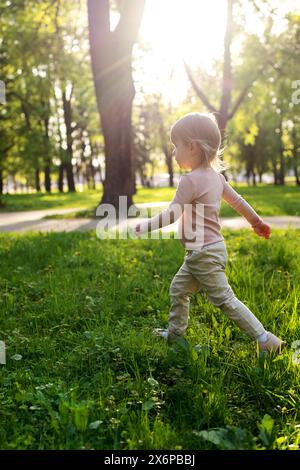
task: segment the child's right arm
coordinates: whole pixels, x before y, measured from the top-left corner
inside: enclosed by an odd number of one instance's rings
[[[264,222],[255,211],[247,202],[244,198],[233,189],[221,174],[223,183],[223,196],[222,196],[226,203],[227,203],[240,214],[245,217],[252,227],[257,234],[266,238],[269,238],[271,230],[269,225],[265,224]]]
[[[167,209],[166,209],[159,214],[144,222],[140,223],[136,226],[135,233],[137,235],[159,229],[167,225],[173,224],[177,219],[181,216],[184,209],[184,205],[192,202],[193,198],[193,193],[194,191],[192,182],[190,180],[188,175],[182,175],[179,181],[176,193],[173,199],[170,203]],[[174,211],[174,206],[177,206],[177,210]]]

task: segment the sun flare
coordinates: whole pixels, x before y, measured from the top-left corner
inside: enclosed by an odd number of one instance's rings
[[[223,37],[225,32],[226,12],[226,2],[221,0],[211,0],[208,2],[204,2],[192,0],[159,0],[151,0],[146,3],[145,11],[141,27],[141,35],[157,52],[161,51],[161,53],[170,64],[174,64],[183,58],[193,65],[199,64],[199,61],[207,65],[213,57],[220,55],[222,48]]]
[[[140,39],[149,49],[143,60],[142,70],[138,72],[143,75],[143,89],[152,92],[160,90],[166,99],[176,103],[183,99],[186,92],[187,82],[183,63],[184,59],[191,67],[201,65],[210,71],[213,59],[220,58],[223,52],[223,40],[225,32],[226,18],[226,2],[222,0],[210,0],[210,2],[203,2],[192,0],[147,0],[140,32]]]
[[[140,40],[147,50],[138,56],[139,66],[135,72],[135,79],[137,84],[142,84],[143,93],[151,93],[160,92],[165,101],[175,105],[184,99],[189,85],[184,67],[183,60],[187,62],[191,68],[202,67],[209,73],[213,73],[214,67],[214,60],[222,60],[227,11],[227,0],[147,0],[140,30]],[[264,23],[256,13],[252,3],[245,1],[241,6],[241,10],[245,18],[245,31],[261,35],[265,27]],[[284,22],[284,15],[289,11],[296,9],[297,0],[286,0],[282,2],[274,0],[274,5],[277,9],[279,15],[273,29],[280,29]],[[241,45],[239,40],[232,47],[232,52],[237,53]],[[136,45],[134,51],[134,56],[138,54]]]

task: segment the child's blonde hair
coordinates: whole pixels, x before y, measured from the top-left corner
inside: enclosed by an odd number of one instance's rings
[[[221,135],[215,116],[210,113],[191,112],[187,114],[178,120],[172,125],[170,137],[173,144],[179,140],[185,144],[196,142],[201,150],[201,158],[200,165],[204,167],[212,167],[215,171],[220,172],[225,170],[230,166],[221,159],[224,150],[221,146]]]

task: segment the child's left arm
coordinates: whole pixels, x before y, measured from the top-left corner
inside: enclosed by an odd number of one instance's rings
[[[138,235],[152,231],[163,227],[169,225],[173,223],[181,216],[184,209],[184,205],[192,202],[194,195],[193,183],[187,175],[182,175],[180,179],[176,193],[173,199],[170,203],[167,209],[166,209],[159,214],[137,225],[135,229],[135,234]],[[177,206],[176,211],[174,207],[173,207],[176,203]]]
[[[238,193],[233,189],[225,179],[223,175],[221,174],[222,179],[224,188],[222,197],[227,203],[241,215],[245,217],[246,219],[251,225],[254,231],[260,236],[262,236],[267,239],[270,237],[271,230],[270,226],[265,223],[262,219],[255,211],[249,203]]]

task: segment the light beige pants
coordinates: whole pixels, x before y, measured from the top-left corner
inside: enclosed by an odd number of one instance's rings
[[[169,290],[171,305],[168,330],[170,335],[183,335],[188,325],[190,296],[199,290],[203,289],[209,300],[214,306],[218,307],[232,320],[249,336],[254,339],[265,332],[264,326],[246,306],[241,301],[237,299],[229,284],[225,273],[225,269],[227,261],[227,252],[224,240],[204,247],[200,251],[193,250],[186,252],[184,262],[174,277]]]

